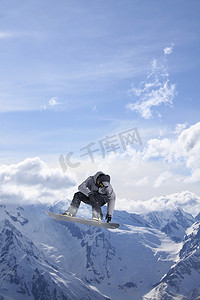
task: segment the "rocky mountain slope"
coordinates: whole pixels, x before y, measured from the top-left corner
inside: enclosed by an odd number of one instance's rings
[[[44,254],[35,246],[33,242],[22,234],[8,219],[5,219],[0,222],[0,299],[3,300],[11,299],[16,300],[40,299],[47,300],[64,299],[62,300],[75,299],[83,299],[88,300],[97,299],[102,300],[107,298],[93,290],[73,275],[69,273],[61,271],[61,270],[47,260]]]
[[[71,299],[105,299],[105,295],[116,300],[138,300],[149,294],[158,283],[162,284],[162,278],[180,261],[180,250],[183,249],[182,242],[178,243],[183,237],[188,227],[195,222],[194,218],[181,210],[177,210],[165,212],[156,212],[146,215],[132,214],[116,210],[113,221],[120,223],[120,228],[116,230],[108,230],[81,224],[75,224],[66,222],[56,221],[48,217],[45,213],[47,209],[57,213],[63,211],[66,207],[66,203],[58,202],[50,207],[41,204],[22,206],[4,204],[0,205],[1,235],[1,269],[1,287],[0,294],[6,299],[24,299],[23,295],[32,299],[46,299],[47,295],[54,295],[54,299],[65,299],[66,295]],[[89,217],[91,213],[86,205],[79,210],[80,215]],[[197,294],[199,287],[197,283],[192,291]],[[6,238],[6,231],[12,236],[9,242]],[[20,253],[15,258],[11,260],[13,253]],[[8,252],[2,250],[7,246]],[[32,293],[37,291],[37,297]],[[44,290],[46,294],[40,294]],[[46,288],[42,289],[43,283]]]
[[[157,300],[166,299],[170,299],[168,300],[177,299],[184,299],[191,300],[200,299],[200,222],[195,222],[188,230],[183,242],[183,245],[179,253],[179,259],[171,268],[156,287],[143,298],[145,299]]]

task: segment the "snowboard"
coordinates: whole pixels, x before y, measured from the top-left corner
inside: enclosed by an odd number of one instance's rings
[[[115,229],[119,227],[119,224],[117,223],[108,223],[100,221],[96,221],[91,219],[87,219],[75,217],[68,216],[60,214],[56,214],[48,211],[46,211],[46,214],[52,218],[56,220],[66,221],[76,223],[81,223],[86,225],[90,225],[99,227],[111,229]]]

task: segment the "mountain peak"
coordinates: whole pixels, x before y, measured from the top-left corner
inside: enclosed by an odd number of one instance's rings
[[[195,220],[192,215],[189,214],[183,210],[179,208],[175,209],[170,209],[162,211],[154,211],[144,214],[142,214],[143,217],[152,227],[157,229],[167,234],[170,238],[176,242],[180,242],[184,239],[186,229],[190,227],[195,221]]]

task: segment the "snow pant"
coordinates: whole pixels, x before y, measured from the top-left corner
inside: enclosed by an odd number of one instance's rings
[[[72,201],[67,211],[71,213],[74,217],[76,215],[81,202],[81,201],[92,206],[92,218],[97,218],[102,219],[103,217],[102,211],[101,210],[101,206],[105,205],[106,203],[104,196],[98,193],[95,193],[94,201],[90,201],[89,197],[88,197],[81,192],[76,192],[78,193],[75,193]]]

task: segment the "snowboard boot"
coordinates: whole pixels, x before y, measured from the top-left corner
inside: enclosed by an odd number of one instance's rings
[[[67,216],[73,217],[72,213],[68,211],[64,211],[62,214],[62,215]]]
[[[67,208],[69,209],[65,211],[64,210],[63,215],[68,216],[75,217],[77,213],[78,210],[79,209],[73,206],[71,204],[69,208]]]
[[[103,219],[103,215],[101,211],[98,211],[94,209],[92,211],[92,219],[96,221],[101,221]]]
[[[95,217],[93,217],[92,220],[97,221],[101,221],[101,218]]]

